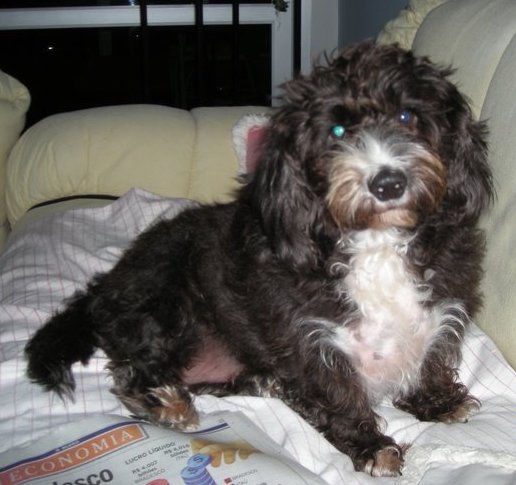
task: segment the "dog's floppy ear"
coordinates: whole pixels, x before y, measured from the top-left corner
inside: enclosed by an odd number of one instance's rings
[[[263,147],[262,155],[251,181],[245,190],[255,211],[259,213],[262,227],[278,259],[299,271],[312,270],[320,264],[322,247],[324,246],[326,234],[322,204],[314,192],[307,179],[306,169],[304,165],[306,152],[304,146],[308,144],[310,136],[302,127],[304,123],[302,110],[291,114],[287,108],[274,115],[268,126]]]
[[[451,152],[449,156],[448,175],[448,188],[445,203],[455,216],[457,222],[476,222],[484,209],[492,202],[494,195],[492,176],[488,163],[487,128],[485,124],[474,120],[470,108],[462,95],[457,91],[453,93],[456,109],[450,110],[448,117],[451,127]]]
[[[240,118],[234,126],[232,132],[233,145],[238,161],[238,171],[237,176],[238,180],[245,182],[255,170],[261,158],[263,144],[268,127],[270,116],[266,114],[248,114]]]

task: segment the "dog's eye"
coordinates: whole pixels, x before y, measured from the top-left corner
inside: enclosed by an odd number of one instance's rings
[[[344,137],[346,130],[344,126],[340,125],[334,125],[331,130],[331,132],[332,136],[339,139]]]
[[[408,109],[405,109],[400,112],[398,117],[399,121],[403,124],[409,125],[413,125],[414,124],[416,120],[416,116],[414,112]]]

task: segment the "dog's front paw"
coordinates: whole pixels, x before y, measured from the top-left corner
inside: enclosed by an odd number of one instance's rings
[[[372,457],[366,461],[364,466],[363,471],[375,477],[396,477],[400,475],[404,460],[403,456],[406,448],[405,447],[401,447],[395,444],[390,444],[376,451]]]

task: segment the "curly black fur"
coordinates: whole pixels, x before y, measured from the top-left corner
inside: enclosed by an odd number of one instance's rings
[[[455,376],[465,326],[480,304],[479,284],[484,241],[475,223],[492,197],[491,175],[486,162],[485,126],[474,120],[465,100],[448,78],[450,72],[394,46],[382,47],[363,42],[335,57],[330,63],[285,84],[283,104],[270,119],[260,165],[232,203],[189,208],[174,219],[157,223],[138,238],[111,272],[99,275],[33,336],[26,349],[30,379],[64,396],[73,394],[72,362],[86,362],[98,346],[109,356],[117,396],[135,413],[162,424],[187,427],[197,422],[191,395],[205,391],[220,395],[234,393],[281,397],[351,457],[356,467],[375,475],[395,475],[401,470],[403,449],[381,433],[373,407],[377,399],[389,394],[395,404],[422,419],[449,421],[465,420],[477,403]],[[353,261],[363,238],[367,243],[386,234],[405,243],[403,251],[393,250],[395,264],[402,261],[404,283],[415,281],[415,295],[427,295],[415,307],[430,329],[435,315],[440,315],[439,328],[429,330],[417,362],[410,364],[411,382],[403,383],[394,370],[389,386],[378,378],[374,359],[385,359],[385,365],[401,356],[381,353],[381,338],[369,348],[367,339],[380,329],[363,316],[354,298],[349,277],[359,270]],[[377,141],[383,154],[390,152],[391,162],[370,163],[368,154]],[[206,359],[219,363],[218,375],[212,375]],[[357,350],[363,345],[374,356],[361,358]],[[336,124],[345,128],[346,135],[332,134]],[[409,319],[400,326],[417,335]],[[396,325],[390,323],[386,338],[390,338]],[[401,186],[391,180],[401,172]]]

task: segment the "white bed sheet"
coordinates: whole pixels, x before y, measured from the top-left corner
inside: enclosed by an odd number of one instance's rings
[[[74,372],[77,382],[76,402],[64,404],[55,396],[44,392],[26,379],[23,349],[29,337],[74,290],[83,286],[95,272],[108,270],[135,236],[159,217],[171,217],[190,203],[184,200],[162,198],[136,188],[109,206],[74,210],[41,219],[13,233],[0,261],[0,452],[43,436],[57,425],[72,422],[96,413],[128,414],[109,392],[110,378],[104,367],[107,359],[99,350],[87,366],[75,365]],[[395,483],[504,485],[516,482],[516,375],[487,336],[473,325],[465,340],[463,362],[460,368],[461,379],[482,402],[482,408],[468,423],[450,425],[421,422],[385,402],[378,410],[385,420],[385,431],[399,442],[413,444],[408,453],[403,477],[399,479],[375,478],[354,472],[350,460],[334,448],[295,413],[278,400],[246,397],[219,398],[204,396],[197,398],[197,406],[205,412],[224,410],[241,410],[306,467],[318,474],[330,484],[380,484]]]

